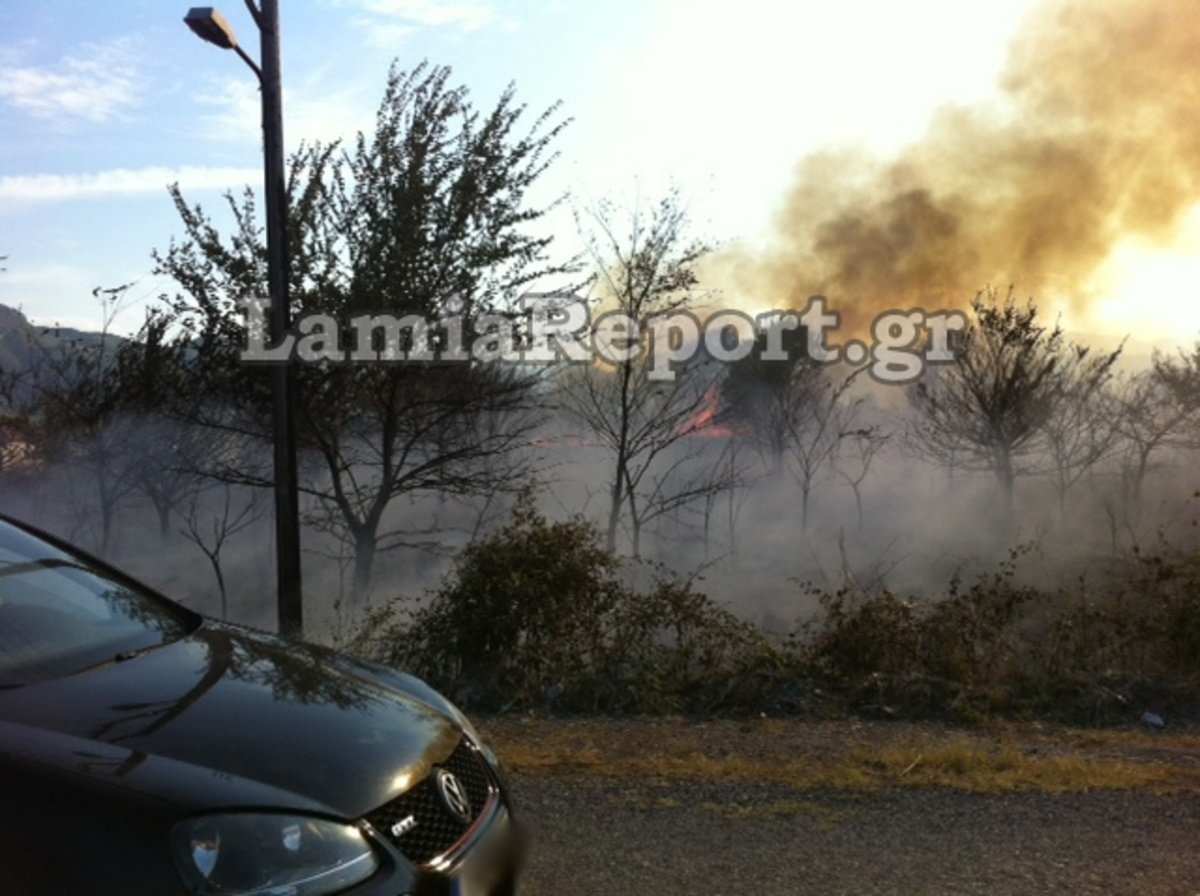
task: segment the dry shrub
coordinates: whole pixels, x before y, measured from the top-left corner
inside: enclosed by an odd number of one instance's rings
[[[1191,711],[1200,670],[1200,563],[1194,555],[1163,551],[1151,557],[1137,556],[1122,576],[1088,586],[1081,580],[1077,592],[1041,588],[1019,581],[1017,565],[1028,548],[1018,548],[992,573],[967,584],[955,575],[943,596],[932,599],[901,598],[885,590],[867,595],[848,590],[817,594],[824,612],[807,626],[797,648],[808,671],[850,709],[899,716],[943,716],[971,722],[995,715],[1041,716],[1086,723],[1110,722],[1135,717],[1148,707]]]

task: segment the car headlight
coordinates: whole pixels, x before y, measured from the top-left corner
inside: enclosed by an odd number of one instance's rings
[[[237,896],[320,896],[337,892],[371,876],[378,867],[378,860],[359,828],[321,819],[287,814],[231,813],[196,817],[180,823],[175,829],[173,843],[175,862],[192,893]]]

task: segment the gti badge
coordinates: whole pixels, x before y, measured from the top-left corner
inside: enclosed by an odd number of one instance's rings
[[[414,815],[409,815],[393,825],[390,830],[393,838],[399,838],[413,829],[418,825]]]

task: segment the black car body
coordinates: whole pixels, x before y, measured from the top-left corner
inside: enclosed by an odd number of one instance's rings
[[[396,896],[406,893],[511,894],[522,851],[500,765],[459,711],[422,681],[395,671],[359,663],[329,650],[210,620],[181,607],[79,551],[14,521],[0,519],[0,892],[8,894],[148,894],[230,894]]]

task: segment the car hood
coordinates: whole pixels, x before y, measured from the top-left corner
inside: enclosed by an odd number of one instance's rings
[[[451,752],[461,738],[460,728],[446,715],[401,688],[404,677],[395,675],[385,685],[364,667],[351,665],[325,649],[209,621],[185,638],[135,657],[81,673],[0,693],[0,720],[48,734],[128,751],[128,755],[190,768],[196,781],[220,779],[222,794],[245,793],[245,808],[258,804],[264,793],[296,795],[297,805],[325,807],[329,812],[349,818],[358,817],[393,798]],[[263,787],[229,787],[232,778]]]

